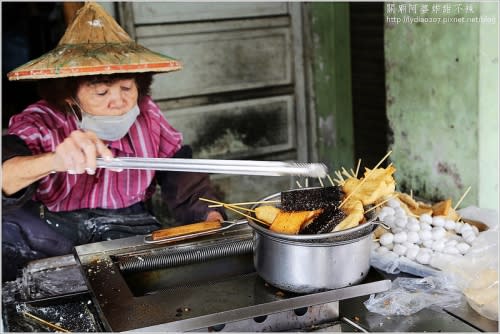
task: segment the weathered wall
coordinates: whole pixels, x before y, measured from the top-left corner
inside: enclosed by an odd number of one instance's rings
[[[410,191],[419,196],[430,199],[451,198],[455,203],[470,185],[471,190],[462,205],[478,205],[482,207],[498,208],[498,145],[496,154],[492,154],[489,144],[498,143],[498,79],[489,73],[498,73],[498,51],[494,46],[498,41],[498,4],[477,4],[470,4],[469,12],[437,14],[432,13],[412,15],[386,12],[385,45],[387,96],[387,114],[393,134],[391,148],[393,152],[391,158],[398,170],[396,175],[401,190]],[[478,17],[485,14],[495,20],[496,24],[480,23],[411,23],[403,21],[405,16],[431,18]],[[488,55],[480,54],[487,44]],[[394,17],[402,19],[399,23],[390,19]]]
[[[312,2],[309,8],[311,19],[311,27],[313,34],[313,51],[314,57],[312,63],[315,109],[316,113],[318,160],[327,164],[330,170],[338,170],[343,166],[349,169],[354,166],[354,148],[351,91],[349,25],[349,3],[336,3]]]

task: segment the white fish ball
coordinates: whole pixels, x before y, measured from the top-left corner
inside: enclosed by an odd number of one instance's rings
[[[469,231],[473,231],[471,225],[470,225],[466,223],[465,222],[461,229],[460,233],[463,235],[465,232],[471,230]]]
[[[433,241],[432,239],[426,239],[428,240],[424,240],[422,243],[423,246],[428,249],[432,249]]]
[[[419,247],[413,247],[408,249],[405,255],[408,259],[413,260],[415,260],[416,257],[419,252]]]
[[[443,251],[444,247],[445,249],[445,244],[444,240],[435,240],[432,245],[432,249],[439,252]]]
[[[477,237],[479,235],[479,231],[477,227],[473,225],[472,228],[472,229]]]
[[[426,230],[430,231],[432,230],[432,226],[430,224],[426,223],[420,223],[420,230]]]
[[[401,256],[404,256],[408,248],[401,244],[396,244],[394,247],[393,252]]]
[[[407,218],[405,217],[396,216],[396,218],[395,222],[397,226],[401,228],[405,228],[405,227],[407,224]]]
[[[420,225],[418,221],[408,221],[407,226],[406,224],[406,229],[409,231],[418,232],[420,229]]]
[[[389,252],[390,251],[387,247],[383,246],[382,246],[378,248],[377,249],[376,251],[380,254],[384,254]]]
[[[468,250],[470,248],[469,244],[468,244],[464,242],[459,242],[456,246],[456,247],[459,251],[461,254],[465,254]]]
[[[389,233],[384,233],[384,234],[380,236],[380,244],[385,246],[386,245],[393,243],[394,237],[394,235],[392,233],[388,232]]]
[[[463,239],[468,239],[466,238],[474,237],[475,239],[475,233],[471,230],[466,230],[466,231],[462,233],[462,235]]]
[[[393,234],[399,233],[404,231],[405,230],[399,227],[394,227],[391,229]]]
[[[429,264],[429,263],[431,259],[431,254],[427,252],[420,250],[417,255],[415,259],[416,259],[416,261],[422,264]]]
[[[373,243],[372,241],[371,250],[375,250],[381,246],[379,242],[375,241]]]
[[[394,242],[397,243],[403,243],[403,242],[407,241],[407,233],[404,231],[393,234],[395,235],[394,236]]]
[[[441,239],[445,237],[446,233],[446,230],[442,227],[434,227],[432,230],[432,238],[435,240]]]
[[[456,222],[455,225],[454,229],[456,233],[461,233],[461,230],[464,225],[464,223],[458,222]]]
[[[451,240],[447,240],[445,243],[446,247],[451,246],[456,246],[458,243],[458,241],[453,239],[449,239]]]
[[[392,198],[387,202],[387,206],[391,207],[392,208],[399,208],[401,204],[400,201],[394,198]]]
[[[396,225],[394,224],[395,220],[395,217],[392,215],[388,215],[384,217],[383,222],[388,225],[392,227],[392,226]]]
[[[429,230],[422,230],[418,232],[420,239],[423,242],[427,240],[431,240],[432,238],[432,232]]]
[[[391,251],[392,251],[394,247],[394,243],[391,243],[389,244],[383,246],[387,248]]]
[[[476,238],[474,234],[470,234],[472,235],[468,235],[467,237],[464,237],[465,242],[469,243],[467,244],[472,244],[473,242]]]
[[[443,217],[437,216],[435,217],[433,217],[432,225],[436,227],[443,227],[445,224],[445,219]]]
[[[450,254],[455,254],[453,255],[460,254],[459,250],[454,246],[448,246],[443,249],[443,253]]]
[[[388,206],[384,206],[381,210],[380,213],[382,213],[387,216],[394,216],[395,212],[395,211],[392,207]]]
[[[444,228],[448,230],[454,230],[455,228],[455,223],[454,221],[450,219],[446,219],[445,221]]]
[[[421,214],[419,218],[420,222],[423,223],[431,224],[433,220],[431,215],[426,213],[422,214]]]
[[[420,238],[418,232],[414,231],[409,231],[407,234],[407,240],[412,243],[418,243],[420,242]]]
[[[418,247],[418,246],[411,242],[407,241],[403,243],[400,243],[405,246],[405,247],[409,249],[409,248]]]
[[[407,217],[406,211],[403,208],[399,207],[400,208],[395,208],[395,214],[393,214],[397,217]]]

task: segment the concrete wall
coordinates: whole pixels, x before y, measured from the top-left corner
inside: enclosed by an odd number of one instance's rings
[[[453,6],[450,13],[405,14],[398,12],[398,2],[393,13],[386,8],[385,44],[387,95],[387,114],[392,131],[391,158],[398,170],[396,176],[401,190],[434,200],[448,198],[455,204],[470,185],[471,190],[460,206],[475,205],[487,208],[498,208],[498,3],[469,3],[459,13]],[[488,17],[494,24],[483,22],[412,23],[404,21],[405,17],[438,18],[452,20],[482,18]]]

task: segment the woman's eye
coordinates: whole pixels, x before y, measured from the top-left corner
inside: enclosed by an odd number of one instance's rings
[[[101,96],[105,96],[107,93],[107,91],[103,91],[101,92],[97,92],[96,91],[97,95]]]
[[[126,91],[130,91],[131,89],[131,87],[122,86],[122,88],[121,86],[122,90]]]

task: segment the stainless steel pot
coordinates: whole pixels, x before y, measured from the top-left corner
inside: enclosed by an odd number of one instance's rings
[[[370,254],[373,231],[376,227],[377,222],[372,219],[366,223],[353,228],[337,232],[312,235],[288,235],[273,232],[266,227],[249,220],[249,225],[253,228],[254,248],[254,265],[257,272],[265,281],[274,286],[283,290],[299,293],[310,293],[339,288],[360,283],[366,276],[370,268]],[[267,200],[279,198],[279,193],[262,199]]]

